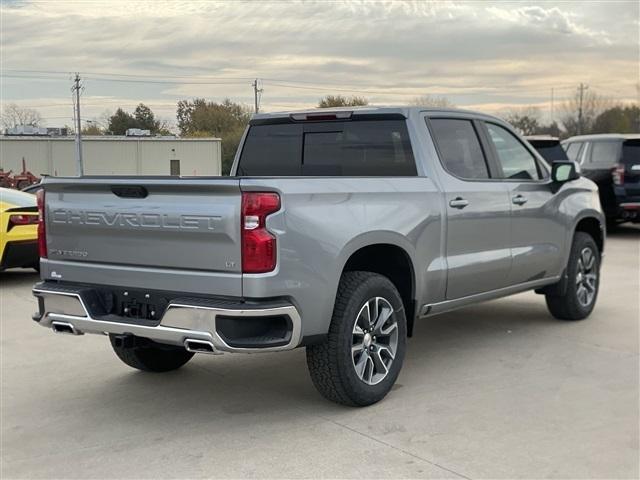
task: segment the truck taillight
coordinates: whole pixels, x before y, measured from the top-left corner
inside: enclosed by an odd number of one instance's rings
[[[42,258],[47,258],[46,228],[45,227],[45,193],[43,189],[39,189],[36,195],[37,199],[38,217],[37,236],[38,240],[38,244],[39,256]]]
[[[242,273],[265,273],[274,270],[276,265],[276,237],[266,229],[266,217],[280,209],[280,198],[277,193],[269,192],[242,192],[242,223],[241,227],[242,247]]]
[[[613,183],[616,185],[622,185],[624,184],[624,180],[625,166],[622,164],[617,164],[612,170],[612,175]]]

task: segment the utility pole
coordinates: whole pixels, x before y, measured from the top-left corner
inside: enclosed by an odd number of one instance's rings
[[[75,105],[76,127],[76,135],[75,137],[77,173],[79,177],[83,177],[83,166],[82,149],[81,126],[80,101],[80,91],[82,87],[79,74],[75,74],[74,84],[72,88],[72,92],[75,92]]]
[[[554,89],[552,86],[551,90],[551,94],[550,111],[550,116],[551,122],[549,123],[553,124],[554,122]]]
[[[578,133],[580,136],[583,132],[583,110],[584,92],[590,87],[580,82],[579,91],[579,100],[578,123]]]
[[[262,87],[261,89],[258,88],[258,79],[256,78],[252,84],[254,91],[254,99],[255,113],[259,113],[259,93],[260,95],[263,91]]]

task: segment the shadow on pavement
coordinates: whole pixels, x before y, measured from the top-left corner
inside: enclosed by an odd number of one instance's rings
[[[114,419],[139,423],[156,422],[159,414],[168,424],[212,421],[214,416],[221,418],[246,414],[260,425],[263,420],[259,417],[266,414],[269,418],[263,421],[271,424],[275,419],[295,417],[292,411],[307,411],[311,409],[319,415],[330,415],[354,410],[326,401],[314,389],[307,371],[304,348],[286,352],[250,355],[227,354],[220,356],[197,356],[180,371],[161,374],[137,372],[121,364],[114,358],[109,377],[97,385],[91,396],[99,399],[103,409]],[[525,329],[554,329],[562,325],[547,313],[543,297],[538,297],[538,302],[525,301],[525,308],[520,303],[490,302],[421,321],[409,342],[405,365],[409,377],[426,375],[451,368],[452,362],[460,362],[459,352],[485,351],[512,339],[511,333]],[[419,388],[421,384],[414,382],[413,387]],[[404,386],[399,382],[394,390]],[[172,411],[170,419],[164,414]]]
[[[36,283],[40,280],[39,273],[32,269],[10,269],[0,272],[0,284],[4,287],[17,287],[30,286]]]
[[[607,237],[624,238],[622,237],[630,238],[635,237],[640,238],[640,224],[624,223],[625,224],[618,225],[614,228],[607,230]]]

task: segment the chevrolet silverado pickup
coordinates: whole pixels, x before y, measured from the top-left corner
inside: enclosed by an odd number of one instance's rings
[[[574,161],[547,162],[507,124],[497,118],[473,112],[444,109],[366,107],[254,115],[244,135],[229,177],[120,177],[44,178],[38,197],[41,282],[32,289],[40,307],[32,319],[59,334],[107,334],[117,356],[130,367],[160,373],[179,368],[197,354],[270,352],[305,347],[311,379],[323,397],[346,405],[363,406],[379,401],[389,392],[399,374],[416,320],[472,304],[529,290],[544,295],[550,314],[561,320],[580,320],[588,316],[596,303],[606,227],[595,184],[581,176]]]

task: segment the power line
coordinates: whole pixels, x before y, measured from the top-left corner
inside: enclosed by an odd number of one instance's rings
[[[181,85],[240,85],[248,83],[244,81],[194,81],[151,80],[153,79],[146,80],[115,78],[110,78],[91,75],[85,75],[85,79],[107,82],[126,83],[158,84]],[[59,81],[65,80],[63,78],[41,75],[6,74],[2,73],[0,77],[7,78],[16,78],[36,80]]]
[[[182,78],[191,78],[196,77],[203,80],[209,79],[214,80],[226,80],[251,81],[252,77],[240,77],[218,76],[202,76],[197,74],[179,75],[153,74],[155,75],[143,74],[129,74],[106,72],[87,71],[82,73],[83,75],[96,76],[111,76],[122,77],[145,78],[173,78],[177,79]],[[70,75],[70,72],[41,70],[28,70],[6,69],[2,70],[6,72],[29,73],[54,74],[59,74]]]
[[[211,76],[207,75],[205,76],[195,73],[184,75],[179,75],[157,74],[152,75],[146,74],[129,74],[112,72],[96,71],[85,71],[83,74],[85,78],[92,77],[109,76],[138,78],[167,79],[165,78],[184,79],[191,79],[195,78],[201,80],[218,80],[253,81],[255,78],[249,77]],[[273,82],[327,86],[341,86],[345,84],[344,82],[339,82],[321,81],[323,82],[287,78],[261,77],[262,81]],[[4,72],[32,73],[49,74],[70,75],[70,72],[50,70],[34,70],[4,69]],[[545,89],[553,85],[557,89],[570,89],[574,88],[574,84],[568,84],[561,86],[549,83],[546,84],[538,83],[536,89]],[[410,86],[394,85],[387,88],[433,88],[434,84],[425,87],[419,86]],[[513,87],[513,83],[503,85],[494,85],[494,88]],[[359,88],[367,89],[370,86],[361,84]],[[529,88],[526,86],[522,86],[518,88]],[[388,86],[380,86],[384,89]],[[465,87],[454,87],[457,88],[467,88]],[[355,87],[359,86],[351,84]]]
[[[356,88],[333,87],[333,85],[328,83],[293,80],[273,79],[265,78],[267,84],[276,87],[314,91],[331,92],[340,92],[364,95],[409,96],[413,97],[423,95],[426,91],[433,90],[434,86],[427,86],[412,92],[394,92],[393,89],[404,89],[408,87],[397,85],[386,86],[387,90],[372,90],[368,87]],[[159,84],[175,85],[179,84],[188,85],[243,85],[249,78],[241,77],[207,77],[219,79],[215,81],[175,80],[163,80],[151,75],[110,73],[104,72],[96,72],[84,76],[84,78],[98,81],[122,83]],[[466,95],[484,95],[488,96],[503,95],[507,93],[513,95],[516,91],[526,95],[532,95],[536,92],[548,91],[545,87],[539,86],[534,87],[511,85],[507,87],[493,86],[491,91],[484,90],[460,91],[447,92],[440,94],[457,96]],[[63,80],[50,74],[66,74],[68,72],[40,70],[7,70],[3,71],[23,72],[40,74],[36,76],[32,75],[0,73],[0,77],[13,78],[26,78],[34,80]],[[124,77],[140,77],[146,79],[142,80],[132,78],[108,78],[97,75],[106,75]],[[566,86],[554,86],[555,90],[574,88]],[[191,78],[193,77],[169,76],[163,76],[163,78]],[[465,89],[468,87],[445,87],[446,88]],[[296,83],[305,83],[305,85],[296,85]],[[615,97],[621,99],[627,97]]]

